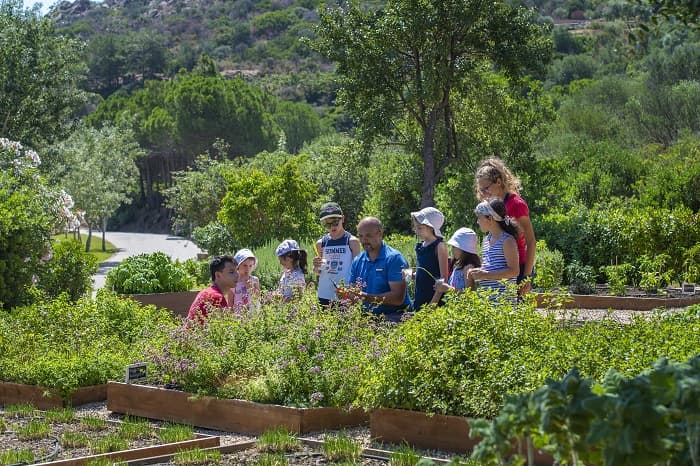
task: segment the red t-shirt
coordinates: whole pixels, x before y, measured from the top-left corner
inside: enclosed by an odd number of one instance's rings
[[[204,317],[206,317],[208,309],[215,307],[221,308],[228,307],[228,304],[226,299],[220,290],[216,285],[212,285],[200,291],[193,302],[188,313],[188,319],[194,320],[196,319],[202,322]]]
[[[523,198],[516,194],[508,193],[504,202],[506,210],[506,214],[517,221],[522,217],[529,217],[529,209],[527,204]],[[527,247],[525,238],[522,232],[516,239],[519,256],[519,263],[523,265],[526,261],[526,255]]]

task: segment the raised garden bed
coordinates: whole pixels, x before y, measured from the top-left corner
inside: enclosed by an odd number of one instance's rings
[[[647,311],[659,308],[675,308],[684,307],[700,303],[700,295],[696,295],[681,297],[670,297],[657,296],[653,297],[645,296],[621,296],[599,295],[577,295],[561,296],[554,294],[546,294],[538,293],[535,297],[539,306],[543,307],[546,306],[558,307],[559,304],[565,308],[570,309],[607,309],[630,310]]]
[[[110,382],[107,389],[107,406],[110,411],[126,414],[181,423],[203,427],[247,434],[258,435],[271,428],[281,426],[296,434],[360,425],[366,423],[370,417],[365,411],[357,409],[349,410],[329,407],[311,408],[298,408],[258,403],[242,400],[224,399],[207,396],[198,396],[180,391],[141,385]]]
[[[199,291],[184,291],[182,292],[156,293],[154,294],[133,294],[124,296],[139,302],[144,305],[154,305],[159,308],[164,308],[170,310],[175,315],[181,317],[186,317],[191,305]]]
[[[221,438],[214,436],[194,433],[191,428],[184,428],[184,432],[176,429],[174,438],[172,432],[167,436],[168,431],[142,420],[122,422],[110,421],[94,417],[76,418],[69,409],[65,418],[66,409],[53,412],[32,410],[28,405],[16,406],[17,410],[0,412],[0,454],[4,462],[45,464],[65,466],[81,466],[96,459],[108,459],[116,461],[125,461],[175,453],[179,451],[197,448],[207,448],[219,446]]]
[[[39,409],[48,409],[67,406],[78,406],[93,402],[103,401],[107,399],[107,385],[103,384],[94,386],[81,387],[65,399],[54,389],[30,385],[20,384],[9,382],[0,382],[0,405],[19,404],[27,403]]]
[[[386,408],[374,410],[370,415],[370,426],[372,438],[378,441],[393,444],[407,444],[419,448],[432,450],[436,449],[456,453],[466,453],[471,452],[481,439],[469,437],[470,428],[468,418],[459,416],[453,416],[437,414],[428,414],[414,411]],[[544,466],[553,464],[552,456],[540,451],[535,451],[535,464]]]

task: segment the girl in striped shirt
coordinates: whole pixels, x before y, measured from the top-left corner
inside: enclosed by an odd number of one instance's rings
[[[501,293],[506,290],[505,281],[514,283],[519,273],[519,259],[516,238],[519,233],[518,225],[512,218],[507,216],[503,200],[496,198],[491,198],[478,204],[475,211],[480,229],[487,233],[482,244],[482,267],[471,269],[468,273],[468,277],[478,282],[478,287],[497,291]]]

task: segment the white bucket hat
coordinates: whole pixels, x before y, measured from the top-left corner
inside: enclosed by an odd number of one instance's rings
[[[447,242],[449,244],[466,252],[478,255],[477,248],[478,239],[476,234],[471,228],[462,227],[457,230]]]
[[[239,266],[246,260],[250,258],[254,258],[254,264],[251,271],[256,268],[258,263],[257,259],[251,250],[246,248],[243,248],[236,252],[234,256],[237,265]]]
[[[427,207],[416,212],[412,212],[411,215],[415,222],[429,226],[433,228],[435,236],[443,238],[443,236],[440,229],[444,223],[445,217],[440,211],[433,207]]]

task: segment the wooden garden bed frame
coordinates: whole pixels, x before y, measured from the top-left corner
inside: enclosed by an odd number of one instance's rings
[[[365,411],[358,409],[349,410],[329,407],[311,408],[298,408],[258,403],[242,400],[217,398],[208,396],[198,396],[180,391],[142,385],[110,382],[107,388],[107,408],[114,412],[149,418],[188,424],[196,426],[252,435],[258,435],[274,427],[284,427],[296,434],[361,425],[367,423],[369,416]]]
[[[68,399],[63,399],[60,395],[57,390],[45,387],[7,382],[0,382],[0,405],[19,404],[29,404],[41,410],[71,406],[78,406],[93,402],[105,401],[107,398],[107,384],[83,387],[74,392]]]
[[[562,307],[569,309],[606,309],[629,310],[647,311],[659,308],[675,308],[684,307],[700,303],[700,295],[684,297],[653,297],[582,295],[561,296],[554,294],[536,294],[535,298],[539,306],[542,306],[561,302]]]

